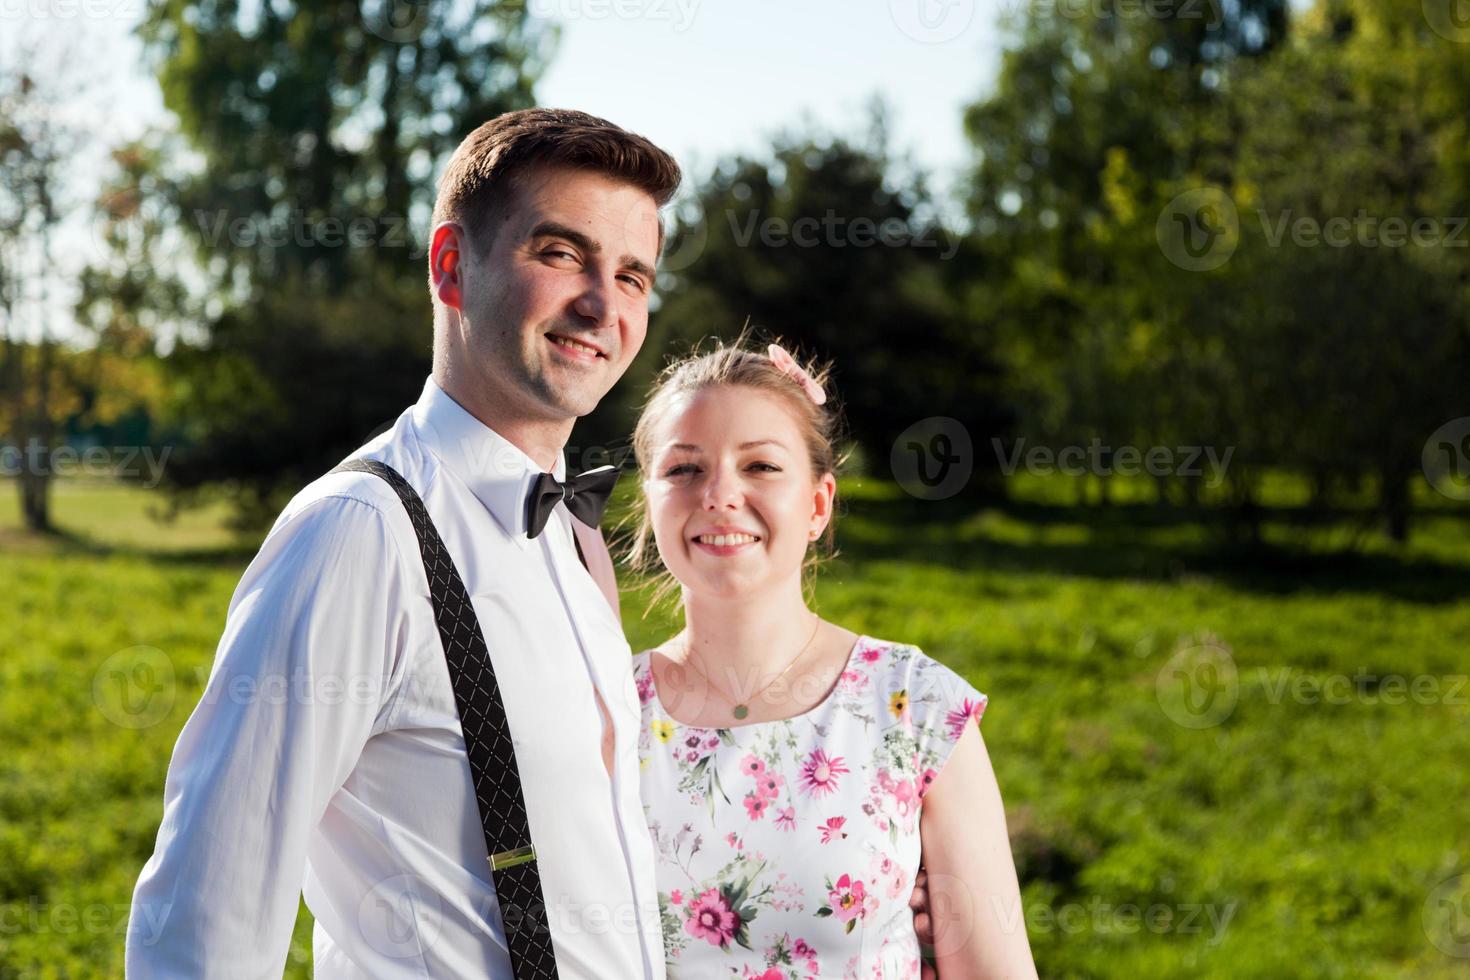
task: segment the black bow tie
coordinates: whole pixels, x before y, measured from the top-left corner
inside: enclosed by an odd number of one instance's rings
[[[620,474],[620,468],[612,465],[604,465],[574,476],[563,485],[552,473],[542,472],[532,486],[527,501],[528,538],[536,538],[544,528],[552,511],[558,502],[565,501],[570,512],[590,527],[597,527]]]

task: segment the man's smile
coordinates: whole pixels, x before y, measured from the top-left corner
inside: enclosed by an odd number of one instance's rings
[[[568,357],[584,363],[607,358],[599,348],[560,334],[548,333],[546,337],[558,351]]]

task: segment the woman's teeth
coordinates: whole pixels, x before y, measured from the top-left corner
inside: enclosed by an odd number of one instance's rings
[[[698,542],[719,546],[724,546],[759,541],[758,537],[747,534],[733,534],[731,535],[703,535],[696,538]]]

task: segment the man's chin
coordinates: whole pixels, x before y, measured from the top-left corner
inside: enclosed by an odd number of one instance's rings
[[[592,413],[596,409],[605,393],[600,391],[580,391],[576,392],[558,392],[554,402],[557,409],[571,417],[582,417]]]

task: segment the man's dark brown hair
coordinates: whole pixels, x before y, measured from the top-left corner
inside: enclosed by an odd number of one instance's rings
[[[494,237],[495,219],[522,175],[536,167],[567,167],[597,173],[644,190],[661,209],[677,190],[682,175],[674,158],[645,138],[629,132],[608,121],[578,110],[533,108],[505,113],[484,123],[468,135],[456,149],[440,179],[432,219],[434,228],[446,220],[461,223],[477,248],[487,247]],[[663,230],[660,224],[659,247],[663,244]]]

